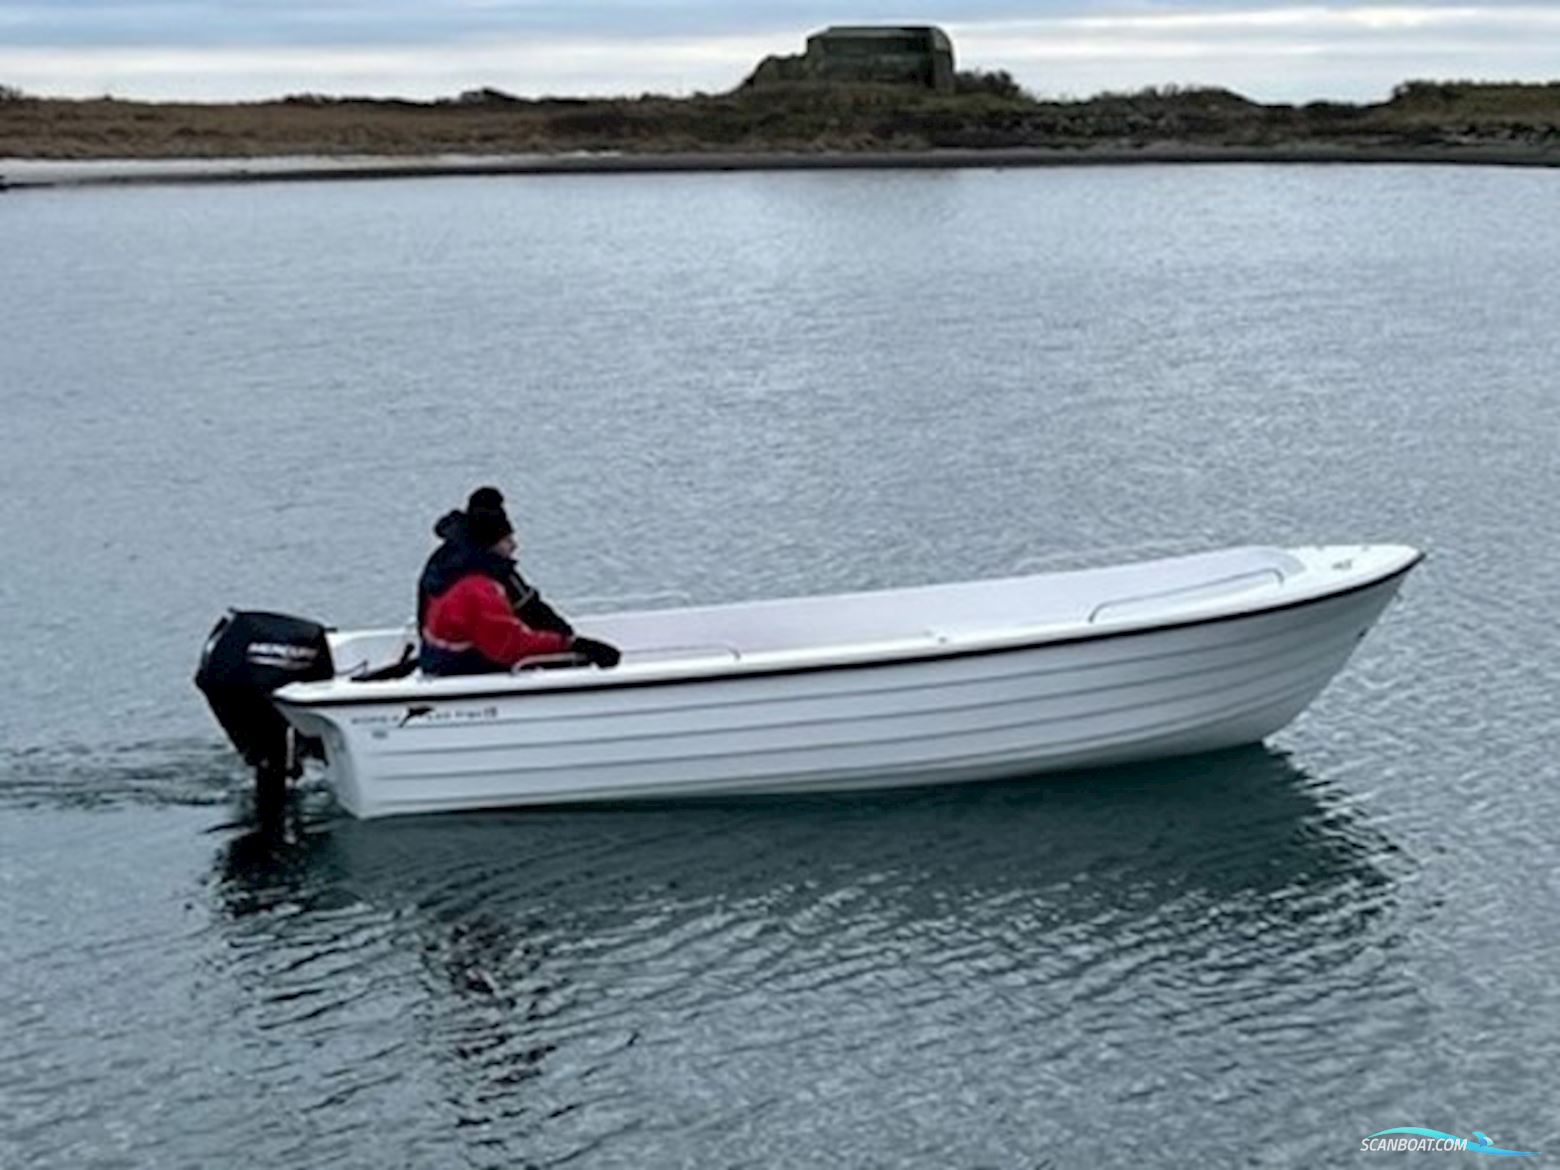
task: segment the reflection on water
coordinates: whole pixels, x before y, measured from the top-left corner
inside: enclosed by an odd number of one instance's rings
[[[1310,777],[1282,751],[1257,747],[1148,765],[1005,783],[894,792],[439,815],[371,822],[296,817],[237,837],[223,851],[219,889],[225,910],[237,919],[266,909],[272,897],[311,904],[328,891],[435,920],[468,901],[490,911],[528,906],[593,932],[616,927],[647,903],[688,907],[741,903],[776,908],[805,891],[804,900],[827,900],[843,889],[873,889],[879,910],[909,917],[968,909],[966,902],[1030,895],[1087,918],[1095,903],[1151,909],[1190,892],[1221,900],[1348,880],[1370,886],[1387,882],[1373,862],[1396,852],[1337,792]],[[1175,878],[1159,884],[1137,879],[1173,857]]]
[[[397,1069],[428,1069],[450,1114],[503,1156],[596,1149],[627,1156],[623,1104],[668,1081],[692,1125],[718,1082],[726,1109],[821,1121],[808,1084],[843,1076],[874,1110],[903,1110],[936,1088],[930,1070],[958,1048],[1031,1090],[1041,1076],[1047,1109],[1102,1109],[1161,1099],[1172,1087],[1137,1061],[1162,1044],[1215,1047],[1227,1064],[1220,1092],[1274,1075],[1242,1050],[1301,1065],[1335,1059],[1328,1045],[1300,1042],[1303,1030],[1327,1032],[1327,1012],[1354,1013],[1349,991],[1376,968],[1407,859],[1337,792],[1277,752],[1258,749],[1061,779],[908,793],[600,810],[443,816],[384,822],[303,819],[236,837],[220,851],[213,880],[234,980],[256,998],[246,1010],[295,1022],[299,999],[313,1002],[310,1026],[328,1050],[331,1016],[360,1018],[377,996],[398,1004],[382,1041],[398,1040]],[[638,1150],[670,1152],[672,1138],[632,1126]],[[996,1128],[986,1149],[1017,1155],[1017,1134]],[[1191,1141],[1218,1140],[1204,1117]],[[1114,1078],[1100,1078],[1099,1061],[1122,1064]]]

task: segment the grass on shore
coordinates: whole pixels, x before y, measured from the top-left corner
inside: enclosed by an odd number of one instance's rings
[[[281,155],[378,155],[555,153],[574,151],[829,151],[964,148],[1142,146],[1162,143],[1252,147],[1298,145],[1414,146],[1501,145],[1560,151],[1560,85],[1416,81],[1400,86],[1388,102],[1373,104],[1262,105],[1223,89],[1154,89],[1075,100],[1041,100],[982,75],[968,75],[967,92],[944,95],[897,86],[794,84],[683,98],[652,96],[630,99],[520,99],[488,89],[433,103],[300,95],[267,103],[211,104],[33,98],[0,85],[0,156],[47,159],[251,157]]]

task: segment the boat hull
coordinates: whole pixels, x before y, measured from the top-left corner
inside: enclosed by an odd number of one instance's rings
[[[579,690],[465,695],[432,701],[279,706],[295,727],[325,740],[329,779],[342,806],[359,817],[548,804],[826,791],[988,780],[1198,753],[1258,742],[1288,724],[1326,687],[1397,592],[1403,573],[1358,589],[1279,608],[1164,627],[905,660]]]

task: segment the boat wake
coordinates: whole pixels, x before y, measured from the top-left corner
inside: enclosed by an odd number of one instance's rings
[[[246,768],[221,742],[213,738],[191,737],[119,744],[66,743],[16,749],[0,749],[0,808],[110,809],[126,806],[220,806],[241,798],[248,801],[253,785]]]

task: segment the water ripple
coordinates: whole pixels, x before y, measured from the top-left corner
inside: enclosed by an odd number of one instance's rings
[[[18,693],[0,709],[0,1164],[82,1167],[256,1163],[295,1166],[1336,1165],[1362,1135],[1404,1118],[1560,1148],[1545,1090],[1560,1059],[1554,979],[1560,772],[1549,729],[1560,686],[1560,628],[1551,620],[1560,471],[1552,305],[1560,299],[1560,237],[1552,176],[1460,171],[1139,168],[1124,172],[682,177],[385,185],[367,217],[360,186],[39,195],[0,216],[11,314],[0,314],[0,527],[8,538],[0,617]],[[700,600],[909,584],[1233,543],[1391,538],[1432,553],[1335,685],[1269,751],[963,791],[352,824],[308,783],[281,825],[255,825],[245,778],[188,683],[195,649],[225,603],[277,606],[343,623],[402,620],[432,517],[490,474],[512,493],[531,572],[555,596],[678,591]]]

